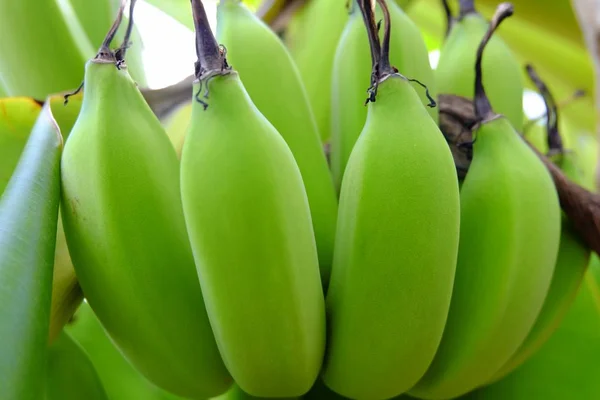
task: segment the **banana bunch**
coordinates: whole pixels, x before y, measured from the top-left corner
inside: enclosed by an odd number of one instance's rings
[[[588,284],[591,252],[561,207],[557,190],[542,153],[573,181],[584,185],[580,154],[560,135],[556,103],[531,66],[526,69],[548,105],[545,131],[523,135],[522,69],[495,31],[514,12],[511,3],[501,3],[490,22],[478,15],[472,1],[461,1],[460,16],[452,17],[437,71],[431,68],[423,35],[397,2],[386,0],[314,0],[299,8],[281,37],[239,0],[219,0],[216,33],[212,32],[202,0],[190,0],[196,40],[193,88],[186,88],[190,102],[168,121],[160,121],[142,94],[143,76],[132,70],[140,44],[135,38],[135,0],[96,2],[97,21],[82,0],[42,0],[37,11],[78,14],[79,29],[66,23],[46,39],[67,46],[74,30],[100,50],[72,52],[69,79],[48,87],[15,79],[15,60],[0,60],[0,80],[6,92],[42,95],[83,83],[82,92],[50,97],[42,104],[27,98],[0,98],[0,170],[0,343],[0,398],[9,400],[90,398],[107,399],[439,399],[470,398],[506,382],[544,351]],[[472,160],[464,181],[459,183],[452,150],[442,129],[438,94],[462,96],[474,110]],[[20,10],[20,6],[1,4],[0,10]],[[331,141],[330,164],[323,142]],[[115,13],[113,25],[102,22]]]

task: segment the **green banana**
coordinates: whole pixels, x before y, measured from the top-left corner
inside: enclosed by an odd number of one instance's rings
[[[485,33],[489,25],[485,18],[475,10],[474,0],[460,0],[460,15],[452,25],[450,31],[441,48],[439,61],[435,73],[435,79],[439,93],[458,95],[472,99],[474,95],[473,83],[475,79],[475,72],[473,68],[480,39]],[[517,131],[522,131],[524,119],[523,108],[523,98],[524,84],[520,66],[510,49],[499,36],[495,35],[490,41],[483,59],[483,68],[486,73],[483,82],[494,110],[506,117]]]
[[[441,339],[450,303],[457,255],[460,219],[459,187],[451,152],[442,134],[409,81],[390,65],[390,14],[383,0],[379,1],[385,20],[384,40],[380,46],[371,0],[361,0],[360,5],[366,24],[373,57],[373,77],[366,123],[351,154],[342,184],[334,261],[327,300],[328,322],[328,350],[322,374],[325,384],[334,391],[346,397],[357,399],[387,399],[401,394],[409,389],[421,378],[432,360]],[[392,45],[395,25],[391,20]],[[435,248],[435,251],[419,251],[426,248]]]
[[[214,398],[211,400],[259,400],[263,399],[280,400],[288,400],[299,399],[299,397],[287,397],[283,398],[279,397],[271,397],[267,398],[257,397],[250,395],[246,393],[235,383],[230,390],[226,393],[220,396]]]
[[[46,349],[49,327],[53,266],[60,193],[60,160],[62,148],[62,137],[49,111],[49,106],[45,106],[38,117],[14,172],[0,200],[0,322],[0,355],[0,387],[2,398],[12,400],[38,400],[42,393],[44,368],[47,354]]]
[[[4,98],[0,99],[0,108],[2,112],[0,116],[0,195],[3,193],[12,175],[27,141],[38,116],[41,110],[40,104],[32,99],[24,97],[16,98]]]
[[[129,400],[133,399],[154,400],[181,400],[181,398],[166,392],[156,386],[149,381],[137,370],[127,360],[110,339],[87,302],[84,302],[77,311],[70,323],[66,325],[64,330],[84,349],[93,365],[110,400]]]
[[[337,199],[315,121],[298,70],[283,43],[269,27],[262,22],[239,0],[221,0],[217,10],[217,39],[226,46],[228,60],[236,69],[252,101],[263,115],[270,121],[284,139],[292,152],[301,172],[309,203],[318,252],[322,283],[326,287],[328,282],[333,254],[337,213]]]
[[[293,15],[284,33],[284,40],[296,64],[302,78],[313,113],[323,142],[329,141],[331,136],[331,104],[332,76],[335,52],[336,48],[348,19],[347,0],[311,0]]]
[[[86,64],[83,102],[80,114],[66,143],[62,164],[62,219],[70,254],[82,289],[91,307],[120,350],[148,379],[168,391],[181,396],[204,398],[224,393],[232,383],[219,354],[207,316],[186,231],[179,189],[179,164],[174,150],[163,128],[143,98],[135,83],[129,75],[124,60],[125,50],[122,46],[115,53],[108,48],[121,21],[124,5],[122,1],[118,16],[96,57]],[[132,12],[136,1],[131,1]]]
[[[107,394],[103,387],[98,375],[86,352],[73,339],[70,335],[63,331],[59,335],[56,340],[48,350],[48,358],[46,366],[45,395],[45,400],[79,400],[83,399],[96,400],[108,400]]]
[[[584,245],[565,214],[562,214],[560,245],[556,264],[550,288],[542,309],[532,329],[517,351],[505,365],[494,376],[491,381],[496,381],[508,374],[537,352],[554,332],[566,314],[575,299],[586,272],[590,259],[591,251]],[[543,95],[547,106],[547,142],[546,147],[550,156],[556,159],[555,163],[560,167],[567,177],[578,184],[582,183],[581,169],[577,162],[577,155],[571,150],[564,149],[558,127],[559,121],[556,104],[552,96],[531,65],[527,65],[528,73]]]
[[[500,22],[514,12],[511,3],[502,3],[498,7],[491,23],[477,51],[474,105],[478,122],[473,147],[473,159],[461,189],[461,230],[456,275],[448,319],[440,346],[432,363],[425,375],[408,394],[423,399],[447,399],[462,395],[487,382],[515,353],[532,328],[547,295],[557,258],[561,228],[559,200],[552,178],[542,162],[511,125],[507,118],[493,112],[482,83],[482,56],[487,44]]]
[[[595,399],[600,398],[600,382],[597,378],[600,371],[598,361],[600,354],[600,262],[594,253],[582,286],[572,306],[556,331],[537,353],[513,372],[497,382],[479,389],[461,398],[461,400],[534,400]]]
[[[347,161],[365,123],[367,116],[367,109],[364,105],[364,88],[369,86],[370,67],[369,62],[369,46],[360,14],[357,10],[356,0],[352,0],[354,6],[336,50],[333,69],[331,119],[332,117],[331,160],[331,171],[336,189],[339,191]],[[436,98],[436,90],[433,72],[430,66],[427,48],[418,28],[402,10],[393,2],[389,1],[390,17],[393,25],[390,55],[392,64],[408,78],[416,79],[426,85],[431,95]],[[428,111],[436,123],[438,118],[438,107],[429,107]],[[423,104],[428,104],[427,92],[419,88],[418,92]]]
[[[197,92],[192,108],[192,117],[181,156],[181,191],[185,218],[208,313],[223,360],[236,382],[244,392],[256,397],[292,397],[302,395],[308,391],[316,379],[321,366],[325,342],[325,312],[316,245],[312,226],[308,201],[301,174],[290,149],[279,133],[253,103],[237,72],[231,68],[211,31],[202,1],[192,0],[193,7],[198,58],[194,88]]]
[[[0,147],[2,155],[0,159],[0,196],[4,190],[17,164],[35,121],[41,110],[41,105],[37,102],[30,98],[8,98],[0,100],[0,107],[3,111],[0,120]],[[56,239],[55,260],[53,274],[52,297],[50,317],[49,342],[53,341],[66,322],[73,314],[83,297],[75,276],[68,252],[60,218],[59,219]],[[54,107],[55,97],[50,97],[47,101],[50,107],[48,111],[54,118],[61,129],[61,133],[65,132],[65,127],[69,128],[68,117],[73,113],[63,109],[57,114]],[[63,141],[67,138],[63,135]]]
[[[43,0],[21,0],[19,1],[0,1],[0,37],[4,38],[0,43],[0,75],[8,95],[15,96],[29,96],[39,99],[45,99],[49,94],[71,89],[79,85],[83,76],[82,69],[86,59],[95,53],[77,18],[68,18],[73,12],[64,11],[71,8],[69,1]],[[51,30],[48,21],[52,21]]]
[[[182,106],[169,117],[167,121],[164,122],[166,131],[177,154],[178,158],[180,158],[184,143],[192,112],[192,104],[191,102]]]

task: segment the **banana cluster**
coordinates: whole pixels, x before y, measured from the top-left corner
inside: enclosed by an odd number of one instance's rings
[[[426,44],[417,27],[397,3],[386,0],[313,0],[295,14],[282,38],[239,0],[221,0],[217,9],[218,31],[213,35],[201,0],[191,0],[197,51],[191,110],[184,134],[173,141],[144,98],[128,64],[135,0],[130,0],[128,23],[120,47],[112,48],[128,2],[123,0],[97,54],[85,62],[82,94],[64,97],[74,117],[63,117],[47,103],[28,117],[21,136],[0,135],[3,146],[14,148],[12,159],[0,159],[0,297],[0,338],[0,369],[0,397],[12,400],[89,398],[108,399],[252,399],[256,398],[371,399],[414,398],[430,400],[455,399],[502,379],[536,353],[559,325],[577,295],[591,256],[561,208],[554,182],[538,153],[545,150],[572,181],[583,182],[575,153],[563,149],[555,118],[549,116],[547,139],[536,149],[523,134],[521,67],[495,30],[514,11],[509,3],[501,4],[490,22],[477,13],[472,1],[461,1],[460,15],[452,18],[437,70],[430,68]],[[452,152],[439,124],[439,93],[463,96],[474,104],[473,141],[460,144],[470,149],[471,164],[464,180],[459,180]],[[0,60],[0,70],[13,71],[12,60]],[[35,90],[56,90],[30,82]],[[21,82],[9,79],[8,92]],[[330,159],[323,148],[330,143]],[[43,5],[56,12],[49,0]]]

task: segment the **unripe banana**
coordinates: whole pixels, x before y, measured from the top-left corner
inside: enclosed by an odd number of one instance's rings
[[[554,183],[546,167],[511,125],[507,118],[493,112],[482,85],[482,55],[486,44],[501,21],[513,13],[511,3],[501,3],[477,51],[475,90],[475,107],[478,125],[473,146],[473,159],[461,189],[461,230],[456,276],[448,319],[440,346],[433,362],[425,375],[408,394],[423,399],[448,399],[462,395],[487,382],[510,358],[523,342],[533,326],[548,292],[557,257],[560,235],[560,208]]]
[[[336,48],[348,19],[347,0],[311,0],[299,10],[295,14],[288,24],[284,36],[284,40],[298,68],[308,96],[322,141],[327,143],[331,136],[331,99],[333,64]]]
[[[87,302],[84,302],[77,311],[70,323],[65,326],[65,331],[84,349],[98,374],[104,388],[110,400],[130,400],[134,399],[153,400],[183,400],[181,398],[166,392],[156,386],[149,381],[133,366],[127,360],[109,337]]]
[[[343,396],[355,399],[388,399],[409,390],[423,375],[433,358],[442,336],[450,302],[458,249],[459,223],[459,188],[451,152],[442,134],[409,81],[390,66],[389,55],[390,17],[382,0],[386,27],[380,53],[376,26],[369,0],[362,0],[360,7],[368,21],[367,28],[374,58],[374,79],[366,123],[352,152],[342,184],[334,261],[327,300],[328,320],[328,351],[323,370],[323,380],[328,387]]]
[[[226,46],[228,59],[238,72],[245,88],[258,109],[273,125],[285,140],[293,154],[301,173],[309,202],[313,227],[317,245],[322,282],[325,287],[328,283],[333,253],[337,212],[337,199],[315,121],[298,71],[289,53],[277,35],[238,0],[221,0],[217,12],[218,25],[217,36],[219,42]],[[276,85],[273,78],[277,76]]]
[[[30,98],[22,97],[16,98],[6,98],[0,99],[0,107],[3,111],[0,115],[0,196],[1,196],[12,175],[38,116],[41,110],[40,104]]]
[[[584,280],[584,281],[572,306],[556,331],[542,348],[526,362],[513,372],[497,382],[463,396],[460,400],[536,400],[595,399],[600,398],[600,380],[598,380],[598,359],[600,359],[600,317],[598,305],[600,289],[600,264],[594,253]]]
[[[356,4],[356,0],[352,0],[354,6],[336,50],[333,70],[331,124],[332,133],[331,144],[331,169],[336,190],[339,190],[347,161],[367,118],[367,109],[364,105],[365,87],[369,86],[370,69],[368,40],[364,34],[364,27]],[[393,2],[389,1],[390,18],[393,26],[390,52],[391,62],[407,78],[416,79],[427,86],[431,96],[436,97],[436,89],[433,72],[430,66],[428,52],[423,38],[418,28],[402,10]],[[416,85],[422,104],[428,104],[427,92]],[[436,123],[438,118],[438,107],[429,107],[428,112]]]
[[[54,254],[60,194],[60,160],[62,148],[62,137],[46,105],[38,117],[14,172],[0,200],[0,339],[0,398],[10,400],[38,400],[42,394],[44,368],[47,352]]]
[[[237,384],[234,384],[230,390],[226,393],[218,397],[211,399],[212,400],[260,400],[264,399],[279,400],[290,400],[299,399],[300,397],[287,397],[283,398],[279,397],[270,397],[268,398],[256,397],[244,392]],[[306,396],[302,396],[303,399]]]
[[[442,45],[439,61],[435,73],[435,77],[438,93],[458,95],[472,99],[474,95],[474,89],[475,73],[474,68],[477,49],[481,38],[488,28],[489,24],[482,15],[475,10],[474,0],[460,0],[460,15],[453,24],[449,34]],[[522,131],[524,119],[523,108],[523,97],[524,85],[520,66],[514,55],[501,37],[495,35],[490,41],[483,59],[483,69],[486,73],[484,78],[484,84],[492,106],[496,112],[505,116],[517,131]]]
[[[35,121],[41,110],[41,105],[32,98],[8,98],[0,100],[0,107],[3,111],[0,117],[0,194],[2,194],[17,164]],[[68,252],[61,221],[59,216],[56,238],[55,260],[53,272],[52,297],[50,315],[49,342],[51,343],[66,323],[82,300],[83,296],[77,282]],[[73,109],[63,110],[61,115],[55,114],[53,106],[53,97],[46,100],[50,108],[46,112],[53,116],[62,133],[66,127],[69,113],[73,113]],[[63,135],[63,140],[67,139]]]
[[[114,342],[136,368],[157,385],[175,394],[196,398],[204,398],[224,393],[232,382],[220,357],[207,316],[186,230],[179,189],[179,164],[174,150],[162,126],[145,101],[128,72],[123,59],[125,51],[121,48],[114,54],[108,47],[120,22],[124,6],[122,2],[119,14],[96,58],[86,63],[84,97],[80,114],[66,144],[62,167],[62,217],[69,249],[80,284],[90,305]]]
[[[308,391],[316,379],[320,369],[325,345],[325,313],[316,246],[307,196],[300,171],[288,146],[279,133],[254,105],[237,72],[230,68],[212,33],[201,1],[193,0],[198,57],[192,118],[183,149],[181,161],[181,190],[185,217],[208,313],[223,360],[236,382],[244,392],[257,397],[292,397],[302,395]]]
[[[63,331],[58,336],[56,341],[48,348],[48,360],[46,366],[45,391],[45,400],[108,400],[107,394],[103,387],[98,374],[88,356],[82,347],[74,341],[70,335]]]
[[[77,18],[68,18],[62,9],[71,7],[69,1],[43,0],[21,0],[17,1],[0,1],[0,38],[0,55],[0,76],[7,93],[12,96],[29,96],[39,99],[45,99],[49,94],[71,89],[79,85],[83,76],[81,69],[87,58],[93,55],[94,51]]]
[[[560,245],[556,264],[549,291],[544,303],[543,307],[526,339],[507,363],[494,376],[491,381],[497,381],[518,367],[540,349],[558,327],[575,299],[590,261],[590,251],[581,240],[565,214],[562,213]],[[527,69],[529,75],[543,95],[547,108],[546,125],[546,147],[550,156],[554,158],[556,163],[570,180],[579,184],[583,184],[582,170],[577,162],[577,155],[573,151],[564,149],[559,129],[559,118],[556,104],[549,90],[536,73],[532,66],[528,65]]]

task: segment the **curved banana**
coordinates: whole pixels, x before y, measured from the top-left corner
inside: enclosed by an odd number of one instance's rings
[[[331,136],[331,96],[334,58],[336,48],[348,19],[347,0],[311,0],[296,12],[285,30],[284,41],[297,66],[306,90],[309,102],[312,108],[320,135],[323,142],[329,141]]]
[[[146,103],[124,64],[125,51],[121,48],[114,53],[108,47],[121,20],[124,4],[122,3],[119,14],[96,58],[86,64],[83,105],[80,114],[66,144],[62,162],[62,219],[68,245],[77,276],[87,300],[114,342],[136,368],[157,385],[174,394],[196,398],[215,396],[226,391],[232,382],[220,357],[207,316],[186,230],[179,189],[179,162],[163,128]]]
[[[470,99],[474,98],[474,90],[476,53],[481,38],[489,27],[488,21],[476,11],[473,0],[460,0],[460,15],[454,22],[451,29],[442,46],[439,61],[434,74],[438,92],[466,97]],[[495,35],[490,41],[483,59],[483,68],[486,72],[483,82],[494,110],[506,117],[517,131],[522,131],[524,119],[523,106],[523,98],[524,84],[520,66],[511,50],[499,36]]]
[[[369,62],[369,47],[360,13],[357,11],[356,0],[352,0],[354,6],[336,50],[333,70],[331,124],[332,133],[331,144],[331,170],[336,188],[339,191],[347,161],[366,121],[368,109],[364,105],[365,88],[369,86],[369,80],[371,69]],[[431,96],[436,97],[436,85],[433,72],[430,66],[428,52],[423,38],[418,28],[402,10],[392,1],[387,1],[392,25],[390,55],[392,64],[407,78],[416,79],[427,86]],[[424,105],[429,103],[426,91],[414,83],[415,88]],[[436,123],[438,118],[438,107],[428,107],[428,112]]]
[[[501,3],[477,51],[474,106],[479,121],[473,146],[473,159],[461,189],[461,232],[455,282],[448,319],[440,346],[432,363],[425,375],[408,394],[423,399],[449,399],[462,395],[486,383],[511,357],[525,340],[541,310],[549,289],[557,257],[560,235],[560,207],[554,183],[546,167],[511,125],[507,118],[493,112],[482,85],[482,55],[488,41],[501,21],[513,13],[511,3]]]
[[[433,358],[442,336],[450,303],[457,256],[460,219],[459,187],[451,152],[442,134],[409,81],[389,64],[390,18],[384,1],[378,1],[384,10],[385,30],[381,51],[370,0],[361,0],[360,9],[365,15],[373,57],[373,85],[370,91],[367,121],[351,154],[342,184],[334,261],[329,291],[327,295],[328,325],[328,350],[322,374],[326,386],[343,396],[355,399],[387,399],[404,393],[422,377]],[[433,247],[436,251],[423,251]]]
[[[0,99],[0,107],[4,111],[0,117],[0,196],[4,190],[18,162],[37,117],[41,110],[41,105],[30,98],[20,97]],[[59,215],[56,239],[55,259],[53,273],[52,296],[50,316],[49,341],[51,343],[74,312],[83,299],[83,295],[78,285],[70,259],[67,248],[61,221]],[[47,99],[50,108],[46,112],[53,116],[62,133],[68,128],[67,117],[73,110],[63,110],[59,115],[55,112],[54,97]],[[67,139],[63,135],[63,140]]]
[[[45,400],[108,400],[107,394],[103,387],[97,372],[85,351],[80,345],[76,343],[68,333],[62,331],[58,336],[56,340],[48,349],[48,360],[46,366],[45,391]]]
[[[514,370],[541,348],[555,331],[567,313],[576,297],[589,265],[591,252],[581,240],[565,214],[562,214],[560,247],[550,288],[542,309],[532,329],[517,351],[505,365],[494,376],[491,381],[497,381]],[[579,184],[583,182],[582,171],[578,162],[578,155],[571,150],[565,150],[559,130],[559,118],[556,104],[546,85],[541,80],[531,65],[527,65],[529,75],[543,96],[547,107],[546,125],[547,129],[545,148],[554,161],[570,180]]]
[[[14,172],[0,200],[0,339],[0,389],[3,399],[38,400],[42,394],[44,367],[47,355],[46,346],[48,338],[54,254],[60,194],[60,160],[63,143],[59,130],[49,111],[46,105],[38,117]]]
[[[197,92],[181,159],[181,190],[185,217],[209,317],[225,364],[240,388],[250,395],[261,397],[295,397],[308,392],[320,370],[325,344],[325,312],[316,245],[311,220],[308,200],[300,171],[286,142],[252,102],[237,72],[230,68],[210,29],[202,2],[193,0],[198,57],[195,88]]]
[[[326,287],[328,282],[333,254],[337,213],[337,199],[315,121],[298,70],[284,45],[274,32],[254,15],[240,0],[221,0],[217,10],[217,39],[226,46],[228,61],[235,67],[252,101],[263,115],[270,121],[284,139],[292,152],[301,172],[309,203],[318,252],[322,283]]]
[[[65,7],[70,8],[69,1],[43,0],[22,0],[18,1],[0,1],[0,38],[0,55],[0,76],[7,93],[12,96],[29,96],[39,99],[44,99],[50,94],[78,87],[83,77],[82,69],[87,58],[93,55],[94,51],[77,18],[70,18],[62,11]],[[52,21],[51,28],[48,21]]]
[[[597,257],[594,253],[583,283],[573,303],[564,319],[556,331],[540,350],[516,370],[499,381],[462,396],[461,400],[535,400],[595,399],[600,398],[600,380],[598,380],[598,360],[600,356],[600,264]]]

